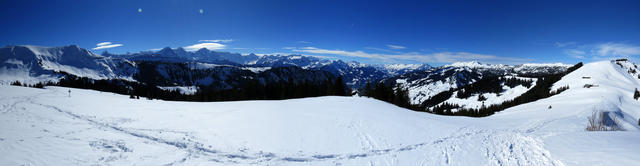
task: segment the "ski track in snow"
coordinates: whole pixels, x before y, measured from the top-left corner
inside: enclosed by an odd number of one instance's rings
[[[488,130],[466,127],[459,128],[457,134],[425,142],[390,148],[380,148],[374,138],[359,130],[363,122],[355,122],[350,124],[361,140],[364,152],[339,154],[319,154],[290,156],[267,152],[252,153],[240,152],[224,152],[208,147],[197,141],[197,138],[190,136],[188,132],[124,128],[104,122],[93,117],[80,115],[59,108],[55,106],[37,103],[32,99],[38,95],[24,97],[14,97],[10,106],[3,106],[3,113],[14,109],[18,103],[28,103],[41,106],[65,115],[73,119],[84,121],[99,128],[114,131],[129,136],[176,148],[186,152],[185,157],[165,165],[181,164],[193,158],[205,157],[214,162],[237,164],[241,163],[250,164],[259,164],[285,162],[297,163],[310,162],[333,161],[360,159],[386,155],[398,155],[402,153],[415,152],[419,153],[425,150],[441,149],[442,155],[439,159],[443,165],[448,165],[454,160],[452,152],[463,150],[466,147],[460,147],[456,144],[469,139],[481,139],[486,153],[486,157],[492,159],[492,165],[529,165],[533,164],[550,165],[563,165],[557,161],[551,158],[548,151],[543,148],[539,140],[525,134],[533,129],[525,130],[526,132]],[[182,140],[173,140],[143,133],[143,131],[162,132],[170,132],[184,135]],[[116,147],[125,152],[132,151],[122,144],[116,143]],[[394,161],[385,160],[386,165],[394,165]],[[101,145],[106,143],[96,142]],[[549,122],[544,122],[541,126]]]
[[[514,160],[518,165],[529,164],[526,153],[532,153],[540,156],[534,158],[542,157],[544,165],[556,165],[550,157],[549,152],[540,146],[540,142],[533,138],[521,134],[521,133],[509,131],[494,131],[475,129],[464,127],[460,128],[458,134],[440,138],[430,141],[397,147],[387,148],[380,148],[374,138],[359,130],[363,122],[355,122],[350,124],[361,140],[364,152],[357,153],[335,154],[321,154],[290,156],[267,152],[253,153],[233,153],[220,151],[206,146],[190,135],[186,132],[174,131],[162,131],[142,129],[134,129],[118,127],[114,124],[106,123],[92,117],[80,115],[59,108],[55,106],[37,103],[32,99],[38,95],[24,97],[16,97],[2,100],[12,100],[11,104],[2,106],[2,113],[14,110],[19,103],[28,103],[41,106],[65,115],[73,119],[84,121],[99,128],[111,130],[125,135],[149,141],[176,148],[186,152],[187,155],[181,159],[165,165],[173,165],[183,163],[194,157],[207,157],[212,161],[224,163],[238,163],[255,164],[281,161],[298,163],[303,162],[334,161],[358,159],[366,158],[384,155],[395,155],[408,152],[424,150],[428,150],[434,148],[442,149],[441,164],[449,164],[452,156],[451,151],[460,150],[460,147],[456,147],[455,143],[469,137],[476,137],[483,138],[482,144],[486,149],[486,155],[494,160],[496,165],[513,164]],[[184,135],[182,140],[172,140],[144,133],[143,131],[170,132]],[[123,151],[132,151],[121,145],[116,143],[119,149]],[[510,151],[504,151],[508,148],[495,148],[508,145]],[[394,165],[393,161],[384,160],[389,165]],[[503,139],[506,137],[517,138],[515,139]]]

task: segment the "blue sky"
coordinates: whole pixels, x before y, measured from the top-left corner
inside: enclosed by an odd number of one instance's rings
[[[118,53],[135,52],[166,47],[183,47],[193,49],[204,47],[221,51],[264,54],[299,54],[372,63],[425,63],[437,65],[460,61],[476,60],[481,62],[513,64],[531,62],[552,62],[573,63],[623,57],[637,59],[640,55],[640,1],[512,1],[460,1],[456,0],[434,1],[312,1],[308,0],[274,1],[255,0],[205,1],[171,0],[136,1],[126,0],[100,1],[95,0],[63,1],[1,0],[0,5],[2,27],[0,45],[20,45],[25,44],[49,46],[58,46],[75,44],[98,53],[105,51]]]

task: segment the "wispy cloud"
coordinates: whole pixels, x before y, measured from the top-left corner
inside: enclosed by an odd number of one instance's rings
[[[608,42],[610,43],[605,43],[599,44],[596,46],[594,50],[597,55],[601,56],[605,56],[624,57],[631,56],[640,55],[640,46],[631,45],[627,44],[619,43]]]
[[[365,47],[365,49],[368,49],[377,51],[392,52],[394,51],[392,51],[387,49],[372,47]]]
[[[111,48],[123,46],[123,44],[112,44],[112,42],[102,42],[95,45],[98,46],[92,49],[95,50],[106,49]]]
[[[305,44],[310,44],[313,42],[305,41],[299,41],[296,43]]]
[[[232,39],[216,39],[214,40],[199,40],[199,42],[205,42],[220,43],[226,43],[231,42],[234,40]]]
[[[532,59],[524,58],[503,57],[492,55],[471,53],[467,52],[443,52],[427,54],[416,52],[393,54],[381,54],[369,53],[362,51],[354,51],[336,50],[322,49],[314,47],[303,47],[301,48],[292,49],[292,51],[297,52],[316,54],[335,55],[353,57],[377,59],[388,62],[407,61],[413,61],[423,63],[450,63],[454,62],[475,60],[490,63],[502,63],[511,64],[522,63],[532,61]]]
[[[385,45],[391,49],[406,49],[406,47],[405,46],[395,45]]]
[[[561,43],[556,42],[556,46],[563,49],[563,53],[569,56],[579,59],[584,59],[589,56],[591,59],[598,60],[617,57],[627,57],[636,56],[640,55],[640,46],[625,43],[617,42],[612,42],[592,44],[579,44],[575,42]]]
[[[384,59],[382,60],[390,59],[380,54],[372,54],[366,53],[362,51],[351,51],[337,50],[333,50],[321,49],[313,47],[303,47],[296,49],[295,49],[291,51],[298,52],[311,53],[320,54],[324,54],[337,55],[354,57],[369,58]]]
[[[577,43],[575,42],[555,42],[554,45],[555,46],[559,48],[570,47],[577,45]]]
[[[197,44],[196,44],[184,47],[185,50],[188,51],[196,51],[202,48],[205,48],[209,50],[218,50],[226,48],[226,45],[218,43],[199,43]]]
[[[576,49],[566,49],[565,48],[564,53],[578,59],[582,59],[586,58],[584,56],[586,53],[587,52]]]

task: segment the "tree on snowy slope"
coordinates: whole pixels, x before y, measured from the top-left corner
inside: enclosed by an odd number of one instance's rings
[[[333,84],[332,90],[331,94],[338,96],[347,96],[347,91],[342,78],[340,75],[335,81]]]
[[[458,90],[456,96],[468,97],[472,94],[491,93],[496,93],[501,89],[500,78],[486,78],[465,86],[456,89],[452,89],[437,94],[424,101],[421,106],[413,110],[420,111],[428,111],[437,114],[447,115],[466,116],[478,117],[487,116],[511,107],[549,97],[553,95],[558,94],[570,87],[566,86],[550,91],[553,84],[569,73],[576,70],[584,64],[579,63],[569,68],[563,73],[542,76],[538,76],[536,83],[531,89],[512,100],[508,100],[498,104],[493,104],[476,109],[472,108],[461,108],[458,106],[452,104],[442,103],[451,97],[454,91]],[[514,79],[509,81],[508,86],[513,86],[517,84],[525,85],[533,82],[525,80]],[[479,96],[479,101],[487,99],[482,95]],[[454,113],[447,112],[453,109],[457,109],[458,110]]]
[[[397,84],[396,89],[396,91],[393,100],[393,104],[404,108],[408,108],[411,106],[409,100],[408,90],[405,89],[400,86],[400,84]]]
[[[639,97],[640,99],[640,90],[639,92],[637,88],[636,87],[634,94],[634,99],[638,100]]]

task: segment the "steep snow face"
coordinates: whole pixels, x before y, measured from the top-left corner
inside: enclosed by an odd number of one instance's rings
[[[50,80],[56,80],[58,76],[53,72],[65,72],[74,75],[96,79],[118,78],[131,80],[131,76],[136,72],[135,64],[126,60],[100,56],[89,51],[74,45],[61,47],[50,47],[28,46],[9,46],[0,48],[0,63],[0,83],[5,83],[15,81],[27,82],[31,83]]]
[[[321,97],[275,101],[203,102],[174,102],[154,100],[131,100],[126,96],[86,90],[51,87],[39,89],[0,85],[0,137],[0,165],[70,165],[79,163],[101,165],[275,165],[524,165],[636,165],[640,160],[635,154],[640,153],[640,128],[628,119],[640,119],[640,101],[632,99],[633,87],[640,87],[640,81],[615,63],[599,62],[586,65],[561,79],[557,85],[572,87],[558,95],[514,107],[485,118],[449,117],[411,111],[365,97]],[[594,109],[603,109],[621,120],[618,124],[627,131],[603,132],[585,132],[588,117]],[[601,85],[594,88],[581,88],[588,81]],[[591,76],[589,80],[582,79],[584,75]],[[68,154],[73,154],[73,160],[68,160]]]

